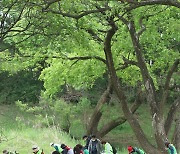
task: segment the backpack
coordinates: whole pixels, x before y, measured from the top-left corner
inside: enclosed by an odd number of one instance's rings
[[[117,151],[115,147],[113,146],[112,145],[112,150],[113,154],[117,154]]]

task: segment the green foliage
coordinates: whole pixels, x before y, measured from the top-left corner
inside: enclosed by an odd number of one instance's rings
[[[111,1],[108,3],[111,8],[104,13],[100,12],[87,15],[77,20],[72,19],[60,14],[46,11],[41,6],[46,7],[45,1],[38,0],[36,6],[33,6],[35,2],[26,4],[21,18],[15,25],[14,22],[18,17],[19,9],[23,7],[24,2],[19,1],[9,13],[10,17],[6,19],[8,24],[4,27],[4,31],[14,24],[13,31],[8,32],[4,37],[1,43],[0,51],[4,51],[0,56],[4,60],[0,65],[1,72],[3,82],[0,85],[1,93],[0,102],[8,103],[18,100],[17,105],[22,107],[26,111],[35,115],[35,121],[30,121],[30,125],[36,128],[48,127],[51,125],[59,125],[61,129],[71,133],[74,136],[81,136],[83,131],[84,125],[83,116],[91,110],[90,103],[87,99],[83,99],[77,104],[68,104],[62,100],[50,99],[48,97],[54,98],[54,96],[61,91],[64,84],[68,84],[76,89],[90,89],[94,87],[98,80],[103,80],[104,74],[108,73],[106,64],[98,60],[94,56],[105,59],[103,42],[107,31],[110,27],[107,21],[113,15],[115,21],[118,28],[116,35],[113,38],[111,43],[112,47],[113,61],[116,69],[119,70],[117,74],[123,85],[125,90],[129,87],[133,88],[133,93],[137,88],[138,82],[142,80],[139,68],[134,65],[127,65],[126,69],[121,69],[125,62],[124,58],[136,62],[137,60],[127,28],[118,18],[117,13],[124,14],[124,5],[119,5],[119,2]],[[150,74],[155,84],[156,88],[159,92],[164,85],[167,73],[173,63],[179,56],[179,43],[180,39],[179,28],[179,13],[177,8],[173,8],[162,6],[145,6],[123,15],[126,19],[130,16],[135,22],[136,29],[141,30],[142,26],[140,20],[147,28],[139,38],[144,58]],[[56,3],[49,6],[48,10],[52,10],[59,11],[59,6],[62,12],[75,15],[80,14],[87,10],[91,10],[106,6],[107,2],[103,1],[92,1],[69,0],[62,1],[60,5]],[[107,106],[103,107],[104,119],[109,120],[118,116],[117,106],[114,107]],[[36,102],[42,88],[42,83],[38,79],[40,73],[40,78],[44,83],[45,90],[43,94],[48,98],[43,97],[37,106],[33,106],[31,102]],[[179,85],[180,79],[177,71],[173,75],[170,86]],[[22,129],[26,126],[22,124],[25,120],[21,117],[17,117],[18,127]],[[130,131],[128,124],[117,127],[122,132]],[[3,1],[2,10],[5,11],[12,1],[7,2]],[[179,93],[173,91],[170,95],[172,101]],[[145,125],[152,125],[141,120],[142,126],[146,129]],[[31,24],[25,31],[19,32],[24,29],[21,27],[26,27],[29,22]],[[7,74],[2,71],[9,71],[12,75]],[[25,77],[21,80],[16,80],[21,76]],[[84,60],[80,59],[83,57],[91,57]],[[24,70],[19,73],[18,70]],[[3,20],[1,15],[0,21]],[[38,71],[38,75],[34,72]]]
[[[49,94],[54,94],[61,90],[60,87],[66,83],[73,86],[76,89],[91,88],[96,80],[101,76],[101,78],[104,71],[104,66],[100,65],[103,63],[94,60],[84,61],[74,64],[72,63],[75,63],[71,61],[67,61],[53,60],[51,66],[43,70],[43,71],[40,77],[45,83],[44,82],[44,86],[46,89],[46,93]],[[52,74],[51,75],[51,76],[48,75]],[[96,70],[95,68],[96,66]]]
[[[1,79],[0,86],[0,103],[3,103],[8,104],[13,103],[18,100],[20,100],[26,102],[38,102],[39,96],[41,91],[43,87],[42,88],[43,83],[42,82],[38,80],[38,75],[36,72],[30,71],[21,71],[14,74],[11,74],[7,72],[4,72],[0,73],[0,81]]]
[[[83,17],[78,20],[62,16],[63,15],[48,12],[44,14],[38,5],[24,10],[23,18],[17,23],[16,28],[19,29],[26,26],[28,22],[34,23],[23,33],[12,32],[8,34],[12,36],[4,40],[5,44],[9,42],[18,42],[25,39],[25,41],[15,45],[17,55],[11,59],[11,66],[14,65],[14,68],[10,67],[9,62],[2,63],[1,68],[11,71],[30,67],[36,65],[36,68],[41,68],[42,72],[40,78],[44,82],[45,92],[47,96],[53,96],[62,90],[62,86],[66,83],[72,86],[76,89],[91,89],[98,79],[102,79],[104,74],[107,70],[106,65],[96,59],[81,60],[75,59],[70,61],[68,57],[72,57],[97,56],[101,58],[105,58],[103,50],[103,44],[97,42],[95,38],[87,31],[92,30],[100,39],[104,39],[105,35],[106,34],[100,31],[107,31],[110,27],[107,23],[107,18],[114,14],[118,29],[117,33],[112,40],[112,47],[113,59],[116,69],[120,68],[124,62],[123,57],[136,61],[131,39],[128,33],[127,27],[120,21],[118,19],[115,14],[119,13],[123,13],[123,9],[124,5],[119,5],[119,3],[115,1],[109,1],[108,4],[113,9],[107,10],[105,14],[99,13],[94,13]],[[164,81],[167,71],[174,61],[179,56],[178,49],[179,36],[178,33],[179,23],[177,14],[178,10],[177,9],[163,6],[147,6],[133,10],[131,15],[135,22],[137,30],[141,30],[140,19],[143,19],[142,22],[146,27],[145,32],[141,35],[140,40],[143,50],[146,63],[158,90],[160,85],[161,85],[160,80]],[[67,12],[75,15],[81,13],[86,10],[97,9],[97,6],[102,7],[106,7],[106,2],[84,1],[75,1],[69,0],[65,2],[61,2],[62,12]],[[120,69],[117,74],[125,85],[136,87],[137,83],[142,80],[138,66],[129,66],[128,68]],[[54,4],[50,5],[50,9],[55,10],[59,10],[58,5]],[[24,59],[21,57],[17,57],[20,55],[28,55],[28,58]],[[14,8],[15,11],[18,5],[22,6],[24,4],[17,4]],[[44,67],[41,65],[37,65],[40,63],[45,63]],[[9,6],[5,2],[4,7]],[[41,3],[43,1],[37,1],[37,3]],[[162,79],[158,79],[161,75]],[[29,7],[34,4],[29,4]],[[28,36],[32,36],[27,39]],[[127,18],[126,14],[124,17]]]
[[[76,137],[81,138],[82,136],[85,132],[85,125],[84,116],[87,115],[90,109],[90,103],[86,98],[82,98],[82,100],[77,104],[67,104],[69,103],[62,101],[64,100],[54,100],[45,98],[41,98],[38,106],[30,105],[29,103],[25,103],[17,100],[16,104],[21,110],[33,115],[32,119],[29,119],[28,124],[30,126],[32,126],[36,128],[40,128],[47,127],[56,126],[60,128],[66,132],[70,133],[72,137],[73,136]],[[24,127],[24,122],[25,124],[28,122],[25,122],[23,117],[17,117],[16,120],[18,121],[18,125],[19,129]],[[81,129],[78,128],[82,127],[81,128]],[[20,124],[22,123],[23,125]]]

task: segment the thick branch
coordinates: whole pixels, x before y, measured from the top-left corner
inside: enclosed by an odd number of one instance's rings
[[[131,21],[127,26],[129,30],[131,37],[132,42],[134,47],[134,51],[135,50],[138,63],[139,69],[140,67],[142,77],[143,79],[144,85],[146,89],[148,100],[150,102],[152,115],[155,113],[159,113],[158,104],[157,100],[156,99],[156,95],[155,86],[153,81],[150,75],[145,62],[144,58],[142,54],[142,52],[139,41],[137,37],[135,26],[133,21]]]
[[[114,21],[112,17],[108,20],[110,27],[111,25],[111,29],[109,30],[105,39],[104,46],[104,50],[106,57],[107,61],[107,65],[111,78],[112,84],[113,82],[113,87],[122,105],[122,109],[124,114],[131,126],[137,138],[140,143],[145,149],[147,151],[149,151],[149,153],[158,153],[158,149],[157,151],[152,144],[148,141],[139,123],[135,117],[133,115],[129,109],[127,104],[126,97],[119,82],[114,65],[112,53],[111,48],[111,42],[112,38],[116,32],[117,30],[117,26],[116,26]]]
[[[45,55],[40,58],[44,58],[46,59],[51,58],[56,58],[59,59],[57,58],[72,60],[77,60],[77,61],[81,60],[96,59],[104,63],[105,64],[106,64],[106,60],[98,56],[83,56],[73,57],[69,57],[63,54],[62,56],[54,56],[56,55],[52,56]],[[35,56],[31,55],[21,55],[22,59],[23,57],[26,58],[32,58]]]
[[[177,150],[177,153],[180,153],[180,116],[176,119],[175,123],[176,122],[175,130],[173,136],[173,142]]]
[[[117,118],[118,119],[113,120],[108,123],[104,125],[104,127],[100,130],[99,131],[97,135],[97,136],[101,138],[103,137],[109,132],[113,129],[122,124],[126,122],[127,120],[128,119],[124,116],[121,116]],[[142,103],[139,95],[138,95],[136,100],[131,107],[131,109],[130,109],[132,113],[135,113],[136,111]]]
[[[107,88],[101,96],[97,104],[91,117],[87,131],[88,136],[89,135],[92,134],[96,134],[97,132],[97,128],[102,115],[102,111],[101,111],[104,104],[109,101],[109,98],[112,91],[112,85],[109,81],[109,84]]]
[[[180,107],[180,97],[176,99],[172,105],[168,113],[167,118],[165,122],[165,126],[163,127],[165,127],[165,131],[167,135],[168,135],[172,125],[174,117],[176,114],[176,113]]]
[[[179,2],[176,0],[149,0],[145,1],[137,2],[134,1],[130,2],[130,1],[127,3],[131,4],[133,4],[126,8],[127,12],[126,13],[135,9],[141,7],[149,5],[162,5],[173,6],[179,8],[180,8],[180,2]]]
[[[137,33],[137,34],[138,40],[141,34],[142,36],[142,34],[146,29],[146,27],[143,23],[143,19],[147,18],[143,16],[143,18],[142,16],[139,20],[139,24],[141,28]]]
[[[164,123],[161,110],[163,109],[159,108],[159,103],[157,100],[155,86],[152,78],[150,75],[148,70],[143,56],[142,51],[139,40],[138,40],[134,23],[134,21],[131,21],[128,27],[136,54],[137,59],[143,80],[146,91],[147,97],[147,99],[150,105],[151,109],[151,114],[153,118],[153,125],[155,132],[156,144],[157,142],[158,147],[161,151],[162,153],[166,153],[164,142],[167,137],[166,136],[164,128]]]
[[[66,56],[67,59],[72,60],[85,60],[92,59],[96,59],[104,63],[105,64],[106,64],[106,60],[98,56],[84,56],[72,57],[68,57]]]
[[[161,104],[161,106],[162,108],[165,103],[166,103],[168,95],[170,81],[173,74],[177,68],[179,64],[179,59],[176,59],[176,60],[168,72],[165,83],[163,93]]]
[[[56,14],[63,15],[61,16],[73,18],[78,20],[79,19],[90,14],[96,13],[100,13],[106,11],[110,9],[111,8],[107,7],[105,8],[101,8],[93,10],[81,11],[83,12],[79,14],[75,14],[65,13],[60,10],[56,11],[57,10],[47,9],[43,9],[44,12],[50,12]]]

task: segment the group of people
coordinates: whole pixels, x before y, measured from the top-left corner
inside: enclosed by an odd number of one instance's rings
[[[84,142],[85,140],[85,145],[78,144],[73,148],[70,147],[64,144],[62,144],[50,143],[50,146],[54,148],[54,152],[53,150],[52,154],[116,154],[117,151],[107,142],[105,141],[101,141],[94,135],[90,136],[84,135],[83,138]],[[32,149],[34,154],[44,154],[43,150],[39,150],[41,149],[37,146],[33,146]]]
[[[61,154],[59,153],[64,154],[115,154],[112,147],[109,143],[105,141],[101,141],[97,138],[96,137],[95,135],[89,136],[85,135],[84,137],[83,135],[83,140],[85,141],[85,145],[83,146],[80,144],[78,144],[72,149],[66,145],[64,144],[58,145],[60,144],[50,143],[51,148],[52,147],[54,147],[55,151],[52,152],[52,154]]]
[[[85,140],[85,144],[83,147],[81,144],[77,144],[74,148],[70,148],[70,147],[64,144],[62,144],[50,143],[50,146],[54,148],[54,152],[53,150],[52,154],[116,154],[117,152],[115,148],[109,143],[105,141],[101,141],[94,135],[90,136],[84,135],[83,138],[84,142]],[[136,147],[128,146],[128,148],[127,149],[129,154],[145,154],[145,152],[141,149]],[[168,142],[165,142],[165,145],[169,153],[170,154],[177,154],[177,152],[174,146]],[[33,146],[32,148],[32,152],[35,154],[46,154],[37,146]],[[19,154],[16,152],[13,153],[6,150],[3,150],[3,154]]]

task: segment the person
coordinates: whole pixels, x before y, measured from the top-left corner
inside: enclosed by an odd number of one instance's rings
[[[3,150],[3,154],[19,154],[15,151],[16,152],[10,152],[7,150]]]
[[[3,154],[8,154],[10,153],[6,150],[3,150]]]
[[[167,141],[166,143],[165,141],[165,145],[168,149],[168,153],[171,154],[177,154],[176,148],[175,148],[173,144],[171,144]]]
[[[57,151],[53,151],[52,154],[59,154],[61,153]]]
[[[52,147],[57,151],[61,153],[62,151],[62,149],[59,144],[56,144],[52,142],[53,143],[50,143],[51,148]]]
[[[91,139],[91,136],[84,135],[83,138],[83,139],[86,143],[84,147],[82,148],[84,149],[88,149],[89,143]]]
[[[66,145],[65,144],[61,144],[61,148],[64,150],[60,153],[65,154],[74,154],[73,149],[72,149]]]
[[[86,148],[85,150],[81,144],[78,144],[74,147],[73,152],[74,150],[74,154],[89,154],[89,152]]]
[[[145,154],[145,152],[141,149],[136,147],[128,146],[128,150],[129,154]]]
[[[89,143],[88,149],[90,154],[101,154],[102,150],[102,148],[101,143],[99,139],[97,139],[95,135],[92,135],[91,139]]]
[[[109,145],[111,144],[105,141],[101,141],[101,144],[104,145],[104,153],[107,154],[113,154],[113,149],[111,145]]]
[[[43,150],[39,150],[39,147],[35,145],[32,147],[32,149],[34,154],[44,154]]]
[[[82,151],[83,146],[79,144],[78,144],[73,148],[74,154],[83,154],[83,149]]]

